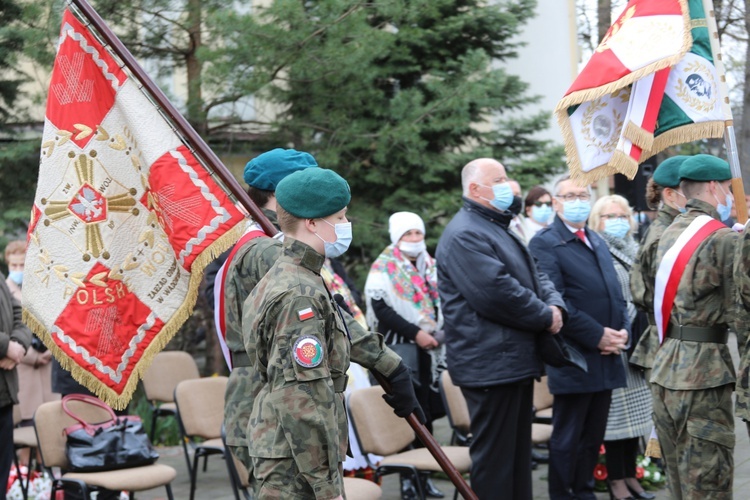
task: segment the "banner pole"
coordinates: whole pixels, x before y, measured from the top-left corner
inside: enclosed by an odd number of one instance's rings
[[[262,228],[267,235],[274,236],[278,231],[251,199],[236,179],[201,137],[145,72],[133,56],[96,11],[86,0],[67,0],[74,5],[93,27],[150,95],[175,126],[180,134],[187,139],[198,155],[219,178],[251,216]]]
[[[719,77],[718,87],[721,100],[722,111],[725,117],[725,133],[724,137],[727,157],[732,173],[732,189],[737,216],[737,222],[744,224],[748,219],[748,212],[745,197],[744,187],[736,140],[735,130],[733,124],[733,119],[728,94],[728,88],[726,80],[726,74],[721,54],[719,37],[713,4],[712,0],[703,0],[703,6],[706,19],[714,64]]]

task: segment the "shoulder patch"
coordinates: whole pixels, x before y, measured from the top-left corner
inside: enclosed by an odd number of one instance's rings
[[[323,361],[324,355],[323,349],[321,344],[317,337],[310,335],[305,335],[298,338],[293,347],[293,353],[295,361],[301,366],[308,368],[317,367]]]
[[[300,321],[304,321],[310,319],[314,317],[314,313],[312,309],[313,308],[307,307],[309,308],[302,309],[297,311],[298,316]]]

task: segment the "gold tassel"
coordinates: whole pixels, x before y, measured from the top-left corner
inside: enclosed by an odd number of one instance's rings
[[[654,459],[658,459],[662,458],[662,454],[655,427],[653,427],[644,454],[646,456]]]

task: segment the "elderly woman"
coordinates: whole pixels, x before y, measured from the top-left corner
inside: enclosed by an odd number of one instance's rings
[[[652,426],[651,415],[652,411],[650,391],[641,371],[634,369],[628,362],[629,352],[621,354],[626,370],[627,387],[612,390],[612,400],[604,440],[611,497],[615,499],[637,498],[642,499],[653,499],[654,495],[643,490],[635,475],[639,439],[649,433]],[[630,352],[645,326],[645,321],[639,316],[633,303],[630,285],[630,271],[635,261],[637,250],[637,244],[632,236],[637,227],[632,210],[626,199],[618,195],[600,197],[592,209],[588,224],[603,237],[611,254],[623,296],[626,300],[631,329]]]
[[[441,339],[442,317],[439,305],[435,260],[427,252],[425,242],[425,227],[421,218],[416,214],[409,212],[396,212],[389,218],[389,228],[391,244],[384,249],[372,265],[365,284],[368,323],[372,329],[383,334],[387,344],[399,353],[412,370],[417,398],[425,413],[427,429],[432,430],[431,422],[445,414],[439,391],[438,381],[440,374],[445,368],[445,350]],[[443,496],[427,481],[426,490],[430,496]],[[402,493],[405,498],[409,497],[408,488],[402,479]]]
[[[551,223],[553,219],[552,198],[550,192],[541,186],[534,186],[528,192],[524,202],[526,216],[524,220],[524,232],[528,240],[529,240],[539,231]]]

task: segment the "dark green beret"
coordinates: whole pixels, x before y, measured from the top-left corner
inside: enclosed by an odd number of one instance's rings
[[[352,198],[349,186],[346,180],[332,170],[317,168],[312,168],[295,172],[284,178],[278,185],[275,193],[277,202],[281,207],[295,217],[306,219],[322,218],[338,212],[347,206]]]
[[[703,154],[699,154],[691,157],[683,162],[679,170],[680,180],[688,180],[701,182],[716,181],[725,181],[732,178],[730,167],[727,161],[711,155]]]
[[[247,163],[244,170],[244,179],[247,184],[258,189],[268,191],[275,191],[279,182],[291,173],[311,167],[319,167],[315,159],[309,153],[288,149],[277,148],[261,154]]]
[[[679,186],[680,178],[679,174],[680,166],[691,156],[679,155],[668,158],[660,163],[653,174],[653,182],[660,186],[674,188]]]

